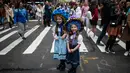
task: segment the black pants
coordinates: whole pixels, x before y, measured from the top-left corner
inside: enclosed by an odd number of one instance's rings
[[[103,24],[103,29],[101,33],[98,38],[96,43],[100,43],[100,42],[104,36],[105,36],[108,25],[109,24]]]
[[[130,51],[130,40],[128,41],[126,41],[126,51]]]
[[[51,18],[50,18],[45,15],[44,18],[44,25],[46,26],[50,26],[51,20]]]
[[[111,50],[115,42],[117,36],[110,36],[107,42],[105,50],[106,49],[110,48],[108,49]]]
[[[12,28],[12,24],[13,23],[9,22],[9,27]]]

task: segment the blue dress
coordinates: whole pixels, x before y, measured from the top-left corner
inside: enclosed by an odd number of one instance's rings
[[[68,51],[66,57],[66,61],[68,64],[72,64],[75,68],[76,67],[80,64],[80,58],[79,47],[77,50],[72,53],[68,53]],[[78,44],[78,39],[74,39],[69,37],[68,40],[70,49],[74,49]],[[73,35],[72,34],[72,36],[73,36]]]
[[[61,35],[61,30],[62,29],[58,28],[58,35],[60,36],[57,36],[58,40],[55,40],[54,47],[54,53],[53,58],[56,59],[61,60],[65,60],[66,58],[66,50],[67,52],[66,48],[67,40],[65,39],[60,38],[63,37],[59,35]]]

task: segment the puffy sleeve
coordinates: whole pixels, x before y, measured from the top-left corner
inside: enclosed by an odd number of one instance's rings
[[[81,44],[83,42],[83,38],[82,35],[79,35],[78,38],[78,44]]]
[[[69,35],[67,35],[66,40],[67,38],[67,44],[69,41]]]
[[[52,29],[52,33],[54,38],[57,38],[57,35],[55,34],[56,24]]]

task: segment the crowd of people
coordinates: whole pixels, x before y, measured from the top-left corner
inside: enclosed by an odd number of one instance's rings
[[[101,22],[100,26],[102,30],[96,42],[96,44],[100,46],[104,46],[104,45],[100,43],[100,42],[104,36],[108,33],[108,39],[106,45],[105,49],[104,47],[106,53],[111,53],[115,54],[115,52],[113,49],[114,44],[119,41],[115,39],[117,38],[121,38],[120,39],[125,41],[126,45],[126,51],[123,55],[128,56],[130,53],[130,21],[130,2],[126,2],[126,0],[122,0],[119,2],[115,0],[104,0],[103,2],[99,4],[95,1],[89,2],[80,3],[76,2],[64,3],[58,3],[57,5],[53,5],[52,3],[47,1],[43,4],[38,4],[32,3],[31,5],[27,5],[22,3],[21,2],[14,5],[10,4],[4,4],[0,3],[1,4],[0,9],[0,22],[3,26],[3,30],[5,27],[4,21],[6,18],[10,28],[12,28],[12,25],[18,25],[19,29],[19,30],[18,34],[23,38],[21,39],[26,39],[24,36],[25,31],[27,23],[27,22],[30,18],[37,19],[38,24],[42,24],[42,25],[50,27],[51,22],[52,22],[56,23],[52,30],[53,32],[53,36],[55,41],[54,52],[54,59],[56,59],[60,60],[60,63],[57,68],[59,71],[65,70],[65,62],[67,62],[67,64],[71,64],[71,68],[69,69],[68,73],[76,73],[76,68],[78,67],[80,58],[79,55],[79,48],[83,40],[83,38],[80,34],[80,33],[86,26],[86,37],[90,37],[90,35],[89,35],[91,31],[94,33],[93,37],[95,37],[96,29],[97,24],[98,26],[99,14],[101,17]],[[90,28],[90,30],[87,29]]]

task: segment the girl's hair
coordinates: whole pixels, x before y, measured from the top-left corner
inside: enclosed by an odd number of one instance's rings
[[[59,36],[62,36],[65,32],[66,34],[66,29],[64,25],[62,28],[62,32],[60,33],[61,35]],[[62,24],[59,25],[57,22],[55,32],[58,36],[58,27]]]

